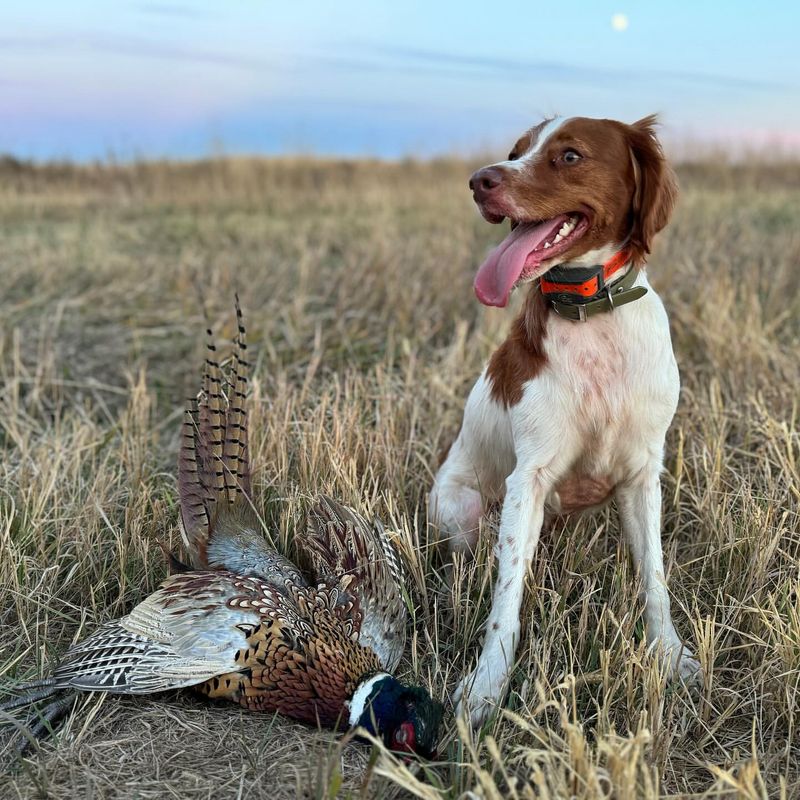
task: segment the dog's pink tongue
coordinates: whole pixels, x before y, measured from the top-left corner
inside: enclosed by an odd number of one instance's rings
[[[507,305],[511,291],[525,269],[528,257],[538,245],[547,240],[548,237],[561,222],[560,218],[536,224],[530,223],[517,226],[492,252],[479,269],[474,282],[474,290],[481,303],[492,306],[503,307]]]

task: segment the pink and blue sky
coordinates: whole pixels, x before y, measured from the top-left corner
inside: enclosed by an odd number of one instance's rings
[[[654,110],[662,113],[666,138],[676,147],[692,142],[800,153],[800,4],[784,0],[756,3],[737,1],[573,0],[569,3],[508,0],[504,3],[338,0],[224,0],[115,2],[36,0],[0,4],[0,151],[27,158],[192,157],[211,153],[306,153],[397,157],[506,148],[518,132],[546,114],[608,116],[631,121]]]

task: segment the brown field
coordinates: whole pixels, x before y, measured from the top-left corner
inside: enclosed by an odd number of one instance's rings
[[[444,699],[475,656],[491,592],[493,517],[474,568],[465,567],[453,593],[442,579],[442,560],[426,522],[426,496],[439,453],[455,435],[468,388],[511,320],[511,312],[485,310],[472,298],[471,279],[483,253],[500,235],[474,213],[465,182],[471,165],[455,161],[396,164],[229,160],[202,164],[32,168],[9,160],[0,166],[0,679],[6,685],[46,671],[75,638],[129,609],[166,575],[158,539],[178,545],[175,467],[182,402],[196,387],[203,354],[201,292],[219,334],[231,334],[233,291],[241,292],[256,367],[251,407],[257,491],[271,528],[285,545],[314,492],[323,490],[382,518],[401,533],[414,583],[415,629],[403,669]],[[649,270],[669,309],[684,390],[668,441],[663,538],[678,629],[697,651],[708,675],[704,691],[665,685],[643,644],[635,578],[620,539],[614,510],[554,528],[544,534],[530,575],[522,646],[506,708],[474,739],[448,715],[442,763],[407,768],[390,755],[276,718],[207,704],[186,692],[151,698],[88,698],[59,736],[24,761],[0,752],[0,797],[249,798],[309,797],[790,798],[800,797],[800,407],[800,165],[681,166],[682,196],[675,219],[660,239]]]

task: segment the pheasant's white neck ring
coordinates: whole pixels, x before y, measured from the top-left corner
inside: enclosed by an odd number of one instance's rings
[[[353,727],[357,725],[364,712],[366,704],[376,684],[387,678],[391,677],[388,673],[380,672],[373,675],[358,685],[350,701],[349,725]]]

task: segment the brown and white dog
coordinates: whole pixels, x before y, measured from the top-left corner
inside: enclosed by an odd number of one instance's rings
[[[514,287],[529,284],[527,297],[507,339],[493,355],[468,397],[461,431],[436,476],[430,499],[432,520],[449,539],[451,552],[473,550],[485,504],[503,499],[497,554],[498,574],[483,649],[474,671],[462,680],[453,698],[478,726],[503,695],[519,639],[524,580],[546,518],[599,507],[614,496],[641,581],[648,642],[674,675],[688,681],[701,680],[700,666],[678,636],[672,621],[660,539],[661,480],[665,436],[678,403],[679,379],[665,308],[648,283],[643,266],[655,234],[667,224],[676,198],[676,183],[654,132],[655,116],[630,125],[611,120],[582,118],[550,119],[524,133],[505,161],[480,169],[469,181],[476,202],[488,222],[512,221],[512,231],[479,269],[475,282],[476,295],[483,304],[504,307]]]

